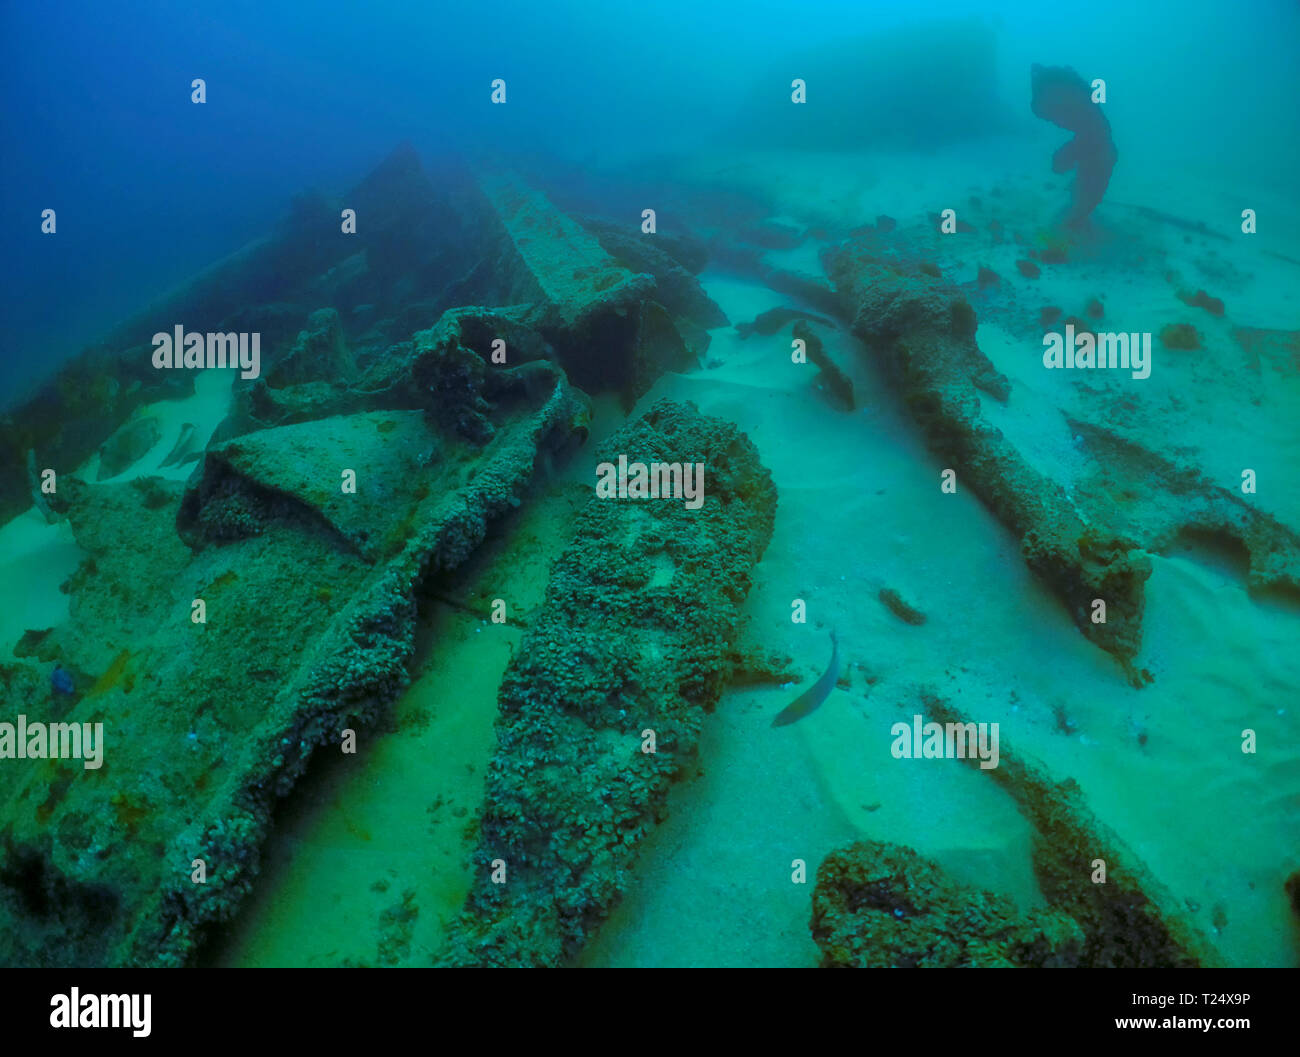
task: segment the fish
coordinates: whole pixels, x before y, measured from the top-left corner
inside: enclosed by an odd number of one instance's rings
[[[48,524],[52,524],[58,521],[64,514],[55,510],[50,498],[43,490],[41,476],[37,473],[34,450],[28,449],[26,457],[26,464],[29,487],[35,508],[40,512]]]
[[[161,428],[157,417],[147,416],[129,421],[110,436],[100,447],[100,461],[96,481],[102,481],[121,474],[140,460],[161,438]]]
[[[60,665],[56,664],[50,678],[52,688],[57,694],[70,695],[75,692],[75,683],[70,673]]]
[[[829,633],[832,644],[832,655],[826,671],[813,685],[776,716],[772,723],[773,727],[788,725],[802,719],[818,708],[825,700],[838,681],[839,669],[838,643],[836,634],[834,630]]]
[[[164,468],[176,464],[182,464],[189,460],[189,456],[197,451],[195,447],[196,431],[194,424],[186,422],[182,426],[178,438],[168,455],[160,464],[159,468]]]

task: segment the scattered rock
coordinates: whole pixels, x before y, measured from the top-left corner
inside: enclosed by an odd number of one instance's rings
[[[893,614],[906,623],[915,626],[925,625],[927,619],[926,615],[905,602],[896,590],[889,588],[882,588],[878,595],[879,599]]]
[[[1300,330],[1274,330],[1263,328],[1237,327],[1232,330],[1234,338],[1245,352],[1247,369],[1260,374],[1265,366],[1284,374],[1300,374]]]
[[[1160,339],[1165,348],[1188,351],[1196,350],[1201,347],[1198,333],[1193,325],[1185,323],[1167,324],[1160,332]]]
[[[1185,290],[1180,290],[1177,295],[1179,299],[1189,306],[1202,308],[1217,317],[1222,317],[1225,313],[1224,303],[1221,299],[1209,296],[1205,290],[1197,290],[1194,295]]]
[[[1022,276],[1032,279],[1038,279],[1042,271],[1037,264],[1030,260],[1024,259],[1016,260],[1016,266]]]

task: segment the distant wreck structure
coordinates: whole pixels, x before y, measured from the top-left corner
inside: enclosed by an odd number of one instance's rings
[[[281,224],[117,326],[67,364],[28,401],[0,419],[0,520],[11,518],[33,504],[25,465],[29,448],[60,473],[78,467],[148,402],[192,395],[195,371],[154,369],[152,335],[182,323],[207,332],[260,334],[261,378],[239,378],[234,387],[238,417],[217,432],[219,442],[250,429],[393,405],[373,390],[390,384],[413,354],[412,335],[433,328],[450,309],[460,312],[459,335],[474,354],[497,368],[547,358],[562,367],[570,381],[590,395],[613,391],[627,408],[664,372],[692,367],[708,348],[708,329],[728,322],[695,278],[708,256],[698,242],[666,234],[649,247],[639,236],[639,216],[622,223],[562,212],[545,194],[508,173],[480,174],[450,163],[428,170],[413,147],[403,143],[354,187],[338,196],[312,190],[296,196]],[[344,207],[356,213],[356,233],[342,233],[339,218]],[[504,359],[492,359],[497,339],[505,343]],[[422,394],[401,406],[422,406]]]
[[[928,151],[938,146],[1001,132],[1011,126],[1011,114],[998,92],[996,31],[990,20],[975,18],[920,21],[878,32],[839,38],[834,44],[782,55],[778,68],[766,72],[741,110],[736,130],[739,140],[760,143],[766,148],[833,150],[887,149]],[[805,79],[807,105],[792,105],[791,78]],[[853,120],[845,120],[845,108],[851,108]]]

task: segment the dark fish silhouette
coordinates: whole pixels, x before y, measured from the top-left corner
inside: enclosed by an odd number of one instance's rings
[[[832,629],[830,636],[832,643],[832,655],[827,669],[817,682],[775,717],[771,726],[781,726],[793,723],[811,713],[821,705],[835,686],[839,677],[838,644],[836,634]]]
[[[163,468],[176,464],[182,464],[192,458],[197,458],[196,435],[196,427],[191,423],[186,422],[182,426],[178,438],[173,447],[165,459],[160,463],[159,468]]]
[[[1075,133],[1073,138],[1054,153],[1052,164],[1053,171],[1059,173],[1076,170],[1072,202],[1065,218],[1066,226],[1079,227],[1085,225],[1091,213],[1104,196],[1117,156],[1109,124],[1099,105],[1092,103],[1089,85],[1071,67],[1045,67],[1035,63],[1031,70],[1031,107],[1034,115]]]

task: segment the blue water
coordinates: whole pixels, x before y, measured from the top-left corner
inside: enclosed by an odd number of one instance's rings
[[[930,17],[976,14],[997,26],[999,86],[1012,112],[1027,113],[1029,62],[1073,64],[1108,77],[1111,119],[1125,152],[1176,176],[1183,167],[1210,163],[1247,173],[1283,192],[1300,184],[1300,81],[1293,55],[1300,40],[1300,11],[1291,3],[1098,3],[1067,13],[1035,3],[812,3],[794,13],[789,3],[656,3],[633,7],[590,2],[459,4],[230,2],[189,12],[167,2],[73,3],[6,3],[0,11],[0,144],[0,307],[5,323],[0,385],[11,398],[140,304],[267,229],[295,192],[311,185],[335,191],[351,185],[397,142],[410,138],[428,163],[463,150],[534,160],[558,156],[581,161],[716,149],[756,76],[813,45]],[[908,107],[898,97],[817,99],[848,126],[862,110]],[[490,81],[507,79],[508,107],[489,108]],[[208,104],[191,105],[189,84],[197,76],[207,80]],[[58,237],[41,237],[40,213],[57,209]],[[816,93],[816,69],[782,71],[810,79]]]

